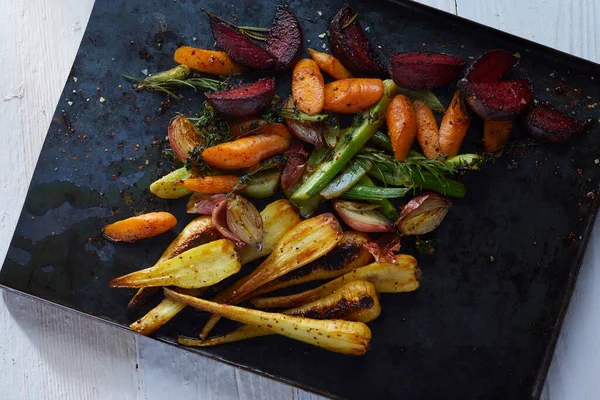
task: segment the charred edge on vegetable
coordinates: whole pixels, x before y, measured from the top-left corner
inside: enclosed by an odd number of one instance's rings
[[[312,309],[294,312],[290,312],[289,315],[296,316],[301,316],[313,319],[341,319],[356,311],[364,309],[368,309],[375,304],[375,299],[368,295],[363,295],[358,300],[354,299],[347,299],[346,297],[342,297],[339,301],[332,305],[324,307],[319,306]]]

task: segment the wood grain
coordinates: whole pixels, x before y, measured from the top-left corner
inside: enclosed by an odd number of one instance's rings
[[[0,399],[158,399],[171,397],[199,399],[316,399],[320,397],[263,377],[222,364],[57,308],[5,292],[0,303]],[[6,151],[0,161],[0,260],[4,259],[41,146],[93,6],[93,0],[36,1],[0,0],[0,67],[3,78],[0,82],[0,117],[4,126],[0,134]],[[560,0],[420,0],[426,4],[588,59],[600,61],[596,23],[600,18],[600,4],[595,0],[564,1]],[[596,375],[600,367],[600,343],[596,334],[600,329],[600,316],[595,310],[600,301],[600,239],[597,228],[593,235],[545,388],[543,398],[547,400],[596,398],[600,388]]]

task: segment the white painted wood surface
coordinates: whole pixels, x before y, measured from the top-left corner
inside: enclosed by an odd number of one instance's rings
[[[4,292],[0,304],[0,399],[158,399],[170,397],[208,399],[315,399],[319,397],[271,380],[193,355],[113,327],[19,296]],[[42,143],[89,17],[93,0],[34,1],[28,0],[0,0],[0,118],[3,128],[0,134],[4,149],[0,164],[0,260],[4,259]],[[600,56],[596,38],[600,32],[596,24],[600,19],[600,2],[596,0],[421,0],[421,2],[597,62]],[[595,229],[544,390],[543,399],[600,399],[600,380],[596,377],[600,367],[600,342],[597,337],[600,327],[600,314],[596,312],[600,299],[600,238]]]

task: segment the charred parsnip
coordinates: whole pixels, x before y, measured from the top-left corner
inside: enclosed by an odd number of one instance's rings
[[[371,337],[371,331],[364,323],[360,322],[337,320],[319,320],[292,316],[276,313],[271,313],[224,304],[217,303],[178,293],[165,288],[165,295],[175,300],[181,301],[198,309],[212,313],[239,322],[258,326],[277,334],[338,353],[350,355],[364,355],[368,348]]]
[[[396,256],[396,261],[394,264],[388,263],[381,263],[375,262],[350,272],[317,288],[296,294],[292,295],[266,298],[258,298],[252,300],[253,305],[259,308],[282,308],[299,306],[329,294],[341,287],[348,281],[357,280],[366,280],[372,282],[379,293],[389,293],[408,292],[416,290],[419,286],[421,272],[418,268],[416,259],[409,255],[401,254]]]
[[[319,258],[336,246],[343,236],[342,230],[336,218],[331,214],[321,214],[298,224],[283,236],[267,259],[251,273],[218,293],[212,300],[220,303],[237,304],[261,286],[289,272],[299,268]],[[219,316],[213,316],[207,323],[201,333],[201,338],[204,339],[219,320]]]
[[[370,282],[357,280],[348,282],[342,287],[329,295],[299,307],[288,310],[282,314],[315,319],[339,319],[367,323],[377,318],[381,312],[381,308],[377,292],[374,285]],[[234,342],[260,336],[273,335],[271,331],[252,325],[245,325],[225,335],[203,340],[181,337],[177,338],[180,345],[197,347],[205,347]]]

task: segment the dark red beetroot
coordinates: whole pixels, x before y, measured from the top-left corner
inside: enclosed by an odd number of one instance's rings
[[[267,69],[273,66],[275,62],[275,58],[266,50],[243,35],[231,24],[205,10],[202,10],[209,16],[212,33],[218,47],[222,48],[234,60],[249,67],[257,69]]]
[[[276,58],[275,65],[276,70],[281,71],[285,70],[294,65],[300,57],[302,49],[303,36],[301,26],[294,14],[285,6],[279,5],[276,9],[275,18],[267,39],[266,46],[266,50]]]
[[[541,104],[534,106],[524,117],[525,125],[532,136],[537,140],[542,142],[557,143],[564,142],[569,140],[576,135],[582,132],[586,127],[588,123],[573,118],[558,111],[548,104]]]
[[[245,117],[255,115],[270,105],[275,94],[275,79],[271,78],[265,78],[251,84],[243,85],[239,87],[227,90],[205,93],[205,100],[216,110],[225,115],[235,117]]]
[[[292,189],[302,176],[307,165],[308,154],[307,154],[301,141],[297,139],[293,139],[290,145],[284,154],[286,159],[281,176],[281,186],[284,191],[287,191]]]
[[[525,79],[490,82],[470,82],[463,78],[458,84],[458,86],[465,96],[465,100],[474,112],[484,119],[493,120],[506,120],[514,118],[524,111],[533,101],[533,95],[530,83]]]
[[[421,89],[434,89],[446,85],[455,79],[464,68],[465,62],[460,58],[453,56],[439,53],[417,52],[411,53],[399,53],[392,56],[389,62],[389,71],[392,78],[397,85],[401,87],[418,90]]]
[[[352,71],[366,75],[384,75],[386,71],[378,56],[372,47],[359,22],[355,12],[351,9],[349,5],[345,5],[334,17],[329,26],[330,42],[334,56],[340,60],[343,65]]]
[[[500,80],[502,76],[509,72],[515,64],[517,60],[513,54],[505,50],[498,49],[489,51],[480,56],[468,69],[464,77],[471,82],[491,82]]]

